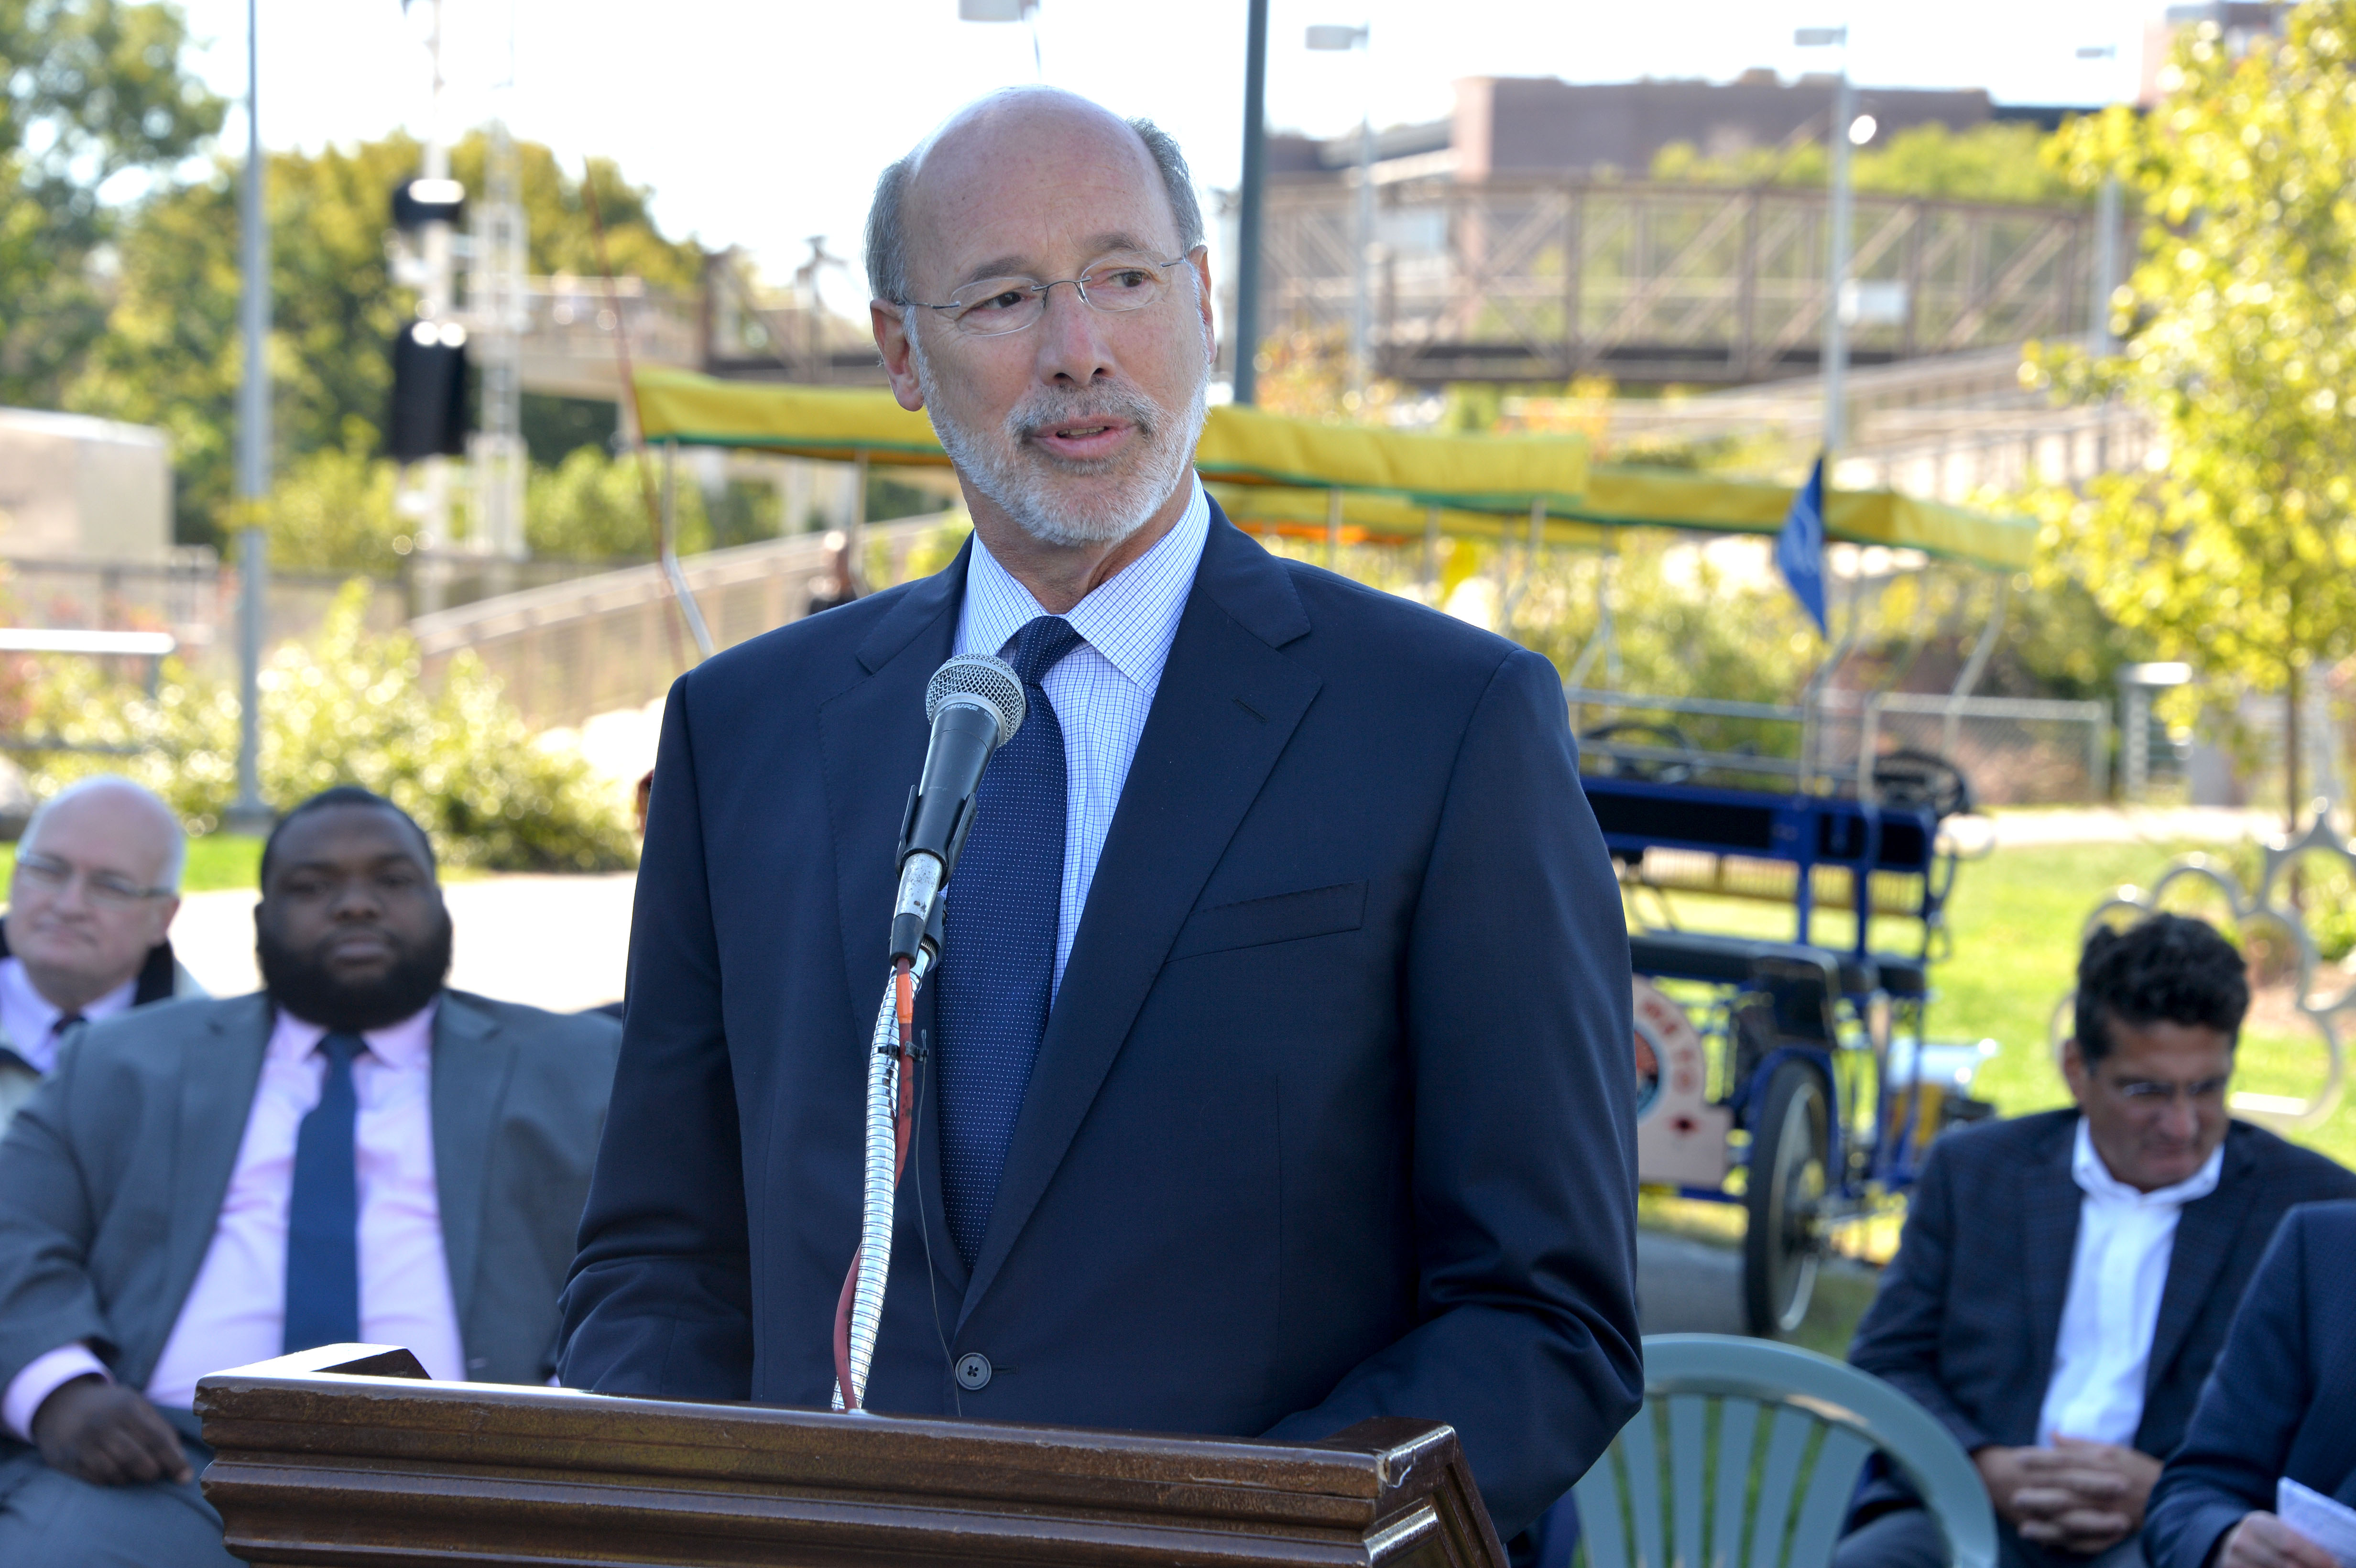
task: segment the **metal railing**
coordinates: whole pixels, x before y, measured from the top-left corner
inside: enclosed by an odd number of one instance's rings
[[[681,620],[662,565],[650,563],[491,598],[418,617],[410,624],[430,678],[461,650],[471,650],[501,679],[507,697],[534,726],[572,726],[603,712],[640,707],[662,696],[672,680],[695,662],[695,644]],[[678,566],[718,648],[727,648],[805,614],[814,581],[828,570],[823,535],[798,534],[684,559]],[[940,528],[948,514],[937,514],[866,528],[870,548],[902,556],[922,537]]]

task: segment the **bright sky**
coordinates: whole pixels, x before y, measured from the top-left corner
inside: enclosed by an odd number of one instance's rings
[[[448,126],[454,133],[503,112],[517,135],[546,144],[575,167],[585,154],[616,156],[628,178],[655,188],[655,212],[668,232],[745,249],[771,279],[788,277],[815,233],[852,261],[874,174],[958,104],[998,86],[1044,80],[1160,122],[1178,138],[1205,189],[1233,186],[1239,167],[1245,0],[1160,0],[1142,7],[1100,0],[1043,0],[1033,26],[959,23],[956,0],[444,0]],[[1794,27],[1848,25],[1850,69],[1860,82],[1879,86],[1986,87],[2001,101],[2090,103],[2134,94],[2145,24],[2158,19],[2164,0],[1660,0],[1597,4],[1590,0],[1271,0],[1268,125],[1338,134],[1369,108],[1377,124],[1434,119],[1450,112],[1456,77],[1517,74],[1605,82],[1650,76],[1727,80],[1755,65],[1790,76],[1834,65],[1834,51],[1794,47]],[[262,123],[267,144],[311,148],[428,125],[427,0],[403,13],[399,0],[260,0]],[[199,69],[219,91],[241,95],[245,83],[245,0],[182,0],[205,50]],[[1318,22],[1369,25],[1372,47],[1363,54],[1310,53],[1303,30]],[[837,274],[829,303],[863,315],[864,289]],[[2116,59],[2083,61],[2079,48],[2108,45]],[[241,114],[225,134],[242,148]]]

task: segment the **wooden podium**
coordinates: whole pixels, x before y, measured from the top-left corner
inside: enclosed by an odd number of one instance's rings
[[[661,1564],[680,1567],[982,1563],[1005,1565],[1381,1564],[1390,1568],[1503,1568],[1505,1561],[1450,1426],[1401,1419],[1370,1420],[1322,1443],[1222,1440],[609,1397],[562,1390],[431,1381],[406,1349],[344,1344],[205,1377],[194,1403],[216,1456],[202,1488],[225,1521],[228,1550],[257,1564]]]

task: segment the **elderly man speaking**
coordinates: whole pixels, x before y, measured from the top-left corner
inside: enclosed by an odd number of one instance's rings
[[[965,488],[975,535],[948,570],[733,648],[680,680],[669,699],[637,893],[623,1056],[566,1304],[565,1382],[615,1392],[823,1406],[833,1385],[832,1322],[860,1227],[861,1136],[869,1029],[884,970],[903,807],[926,755],[926,680],[954,653],[999,654],[1020,674],[1030,716],[991,763],[948,899],[944,955],[915,1019],[928,1051],[867,1404],[876,1411],[1313,1440],[1377,1414],[1452,1423],[1502,1534],[1521,1531],[1586,1468],[1636,1404],[1641,1380],[1633,1302],[1633,1075],[1625,933],[1612,870],[1580,785],[1558,675],[1543,658],[1414,604],[1265,551],[1223,518],[1191,471],[1215,342],[1201,219],[1183,158],[1166,134],[1064,93],[1031,89],[974,104],[883,175],[868,232],[874,333],[900,402],[927,411]]]

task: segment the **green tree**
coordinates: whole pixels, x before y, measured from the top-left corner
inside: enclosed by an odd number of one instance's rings
[[[336,784],[358,783],[389,796],[417,818],[447,864],[498,869],[587,871],[625,868],[636,859],[619,794],[576,753],[545,746],[500,695],[498,680],[468,652],[455,656],[436,685],[422,679],[417,644],[404,633],[372,636],[366,628],[367,584],[354,582],[339,595],[316,643],[280,648],[265,669],[261,773],[263,797],[282,808]],[[203,680],[169,660],[156,696],[105,677],[91,660],[49,661],[27,689],[27,724],[41,732],[88,744],[133,748],[129,754],[44,752],[33,769],[34,784],[44,795],[89,772],[121,771],[153,788],[198,832],[211,830],[236,793],[239,724],[236,695],[228,684]]]
[[[166,169],[191,154],[220,128],[224,105],[179,67],[187,29],[177,6],[104,0],[0,0],[0,403],[53,407],[105,321],[106,244],[116,224],[101,194],[123,176]]]
[[[2356,0],[2316,0],[2291,12],[2286,35],[2231,59],[2214,23],[2186,29],[2171,60],[2169,98],[2145,121],[2115,110],[2068,131],[2066,168],[2083,187],[2115,171],[2132,181],[2153,218],[2140,266],[2115,303],[2115,325],[2135,329],[2119,361],[2087,367],[2065,350],[2033,357],[2066,388],[2123,392],[2149,411],[2159,429],[2153,472],[2095,481],[2083,497],[2049,497],[2048,570],[2074,576],[2117,622],[2212,672],[2285,697],[2289,730],[2286,805],[2294,819],[2304,807],[2297,763],[2300,683],[2311,664],[2356,652],[2356,207],[2345,182],[2356,144]]]
[[[403,134],[341,149],[269,155],[265,195],[272,222],[273,328],[269,342],[275,457],[284,465],[317,452],[376,452],[391,388],[390,341],[414,313],[414,294],[391,283],[384,248],[392,191],[420,170],[420,145]],[[174,440],[178,536],[186,542],[218,542],[232,491],[236,394],[243,374],[238,311],[237,165],[221,161],[207,178],[156,192],[136,208],[119,239],[120,279],[105,332],[69,399],[72,408],[167,429]],[[565,175],[544,147],[519,146],[533,272],[595,271],[594,241],[578,178]],[[665,239],[652,228],[647,190],[626,185],[610,162],[591,160],[615,267],[673,290],[694,286],[701,251]],[[478,191],[485,137],[476,133],[454,150],[453,167]]]

